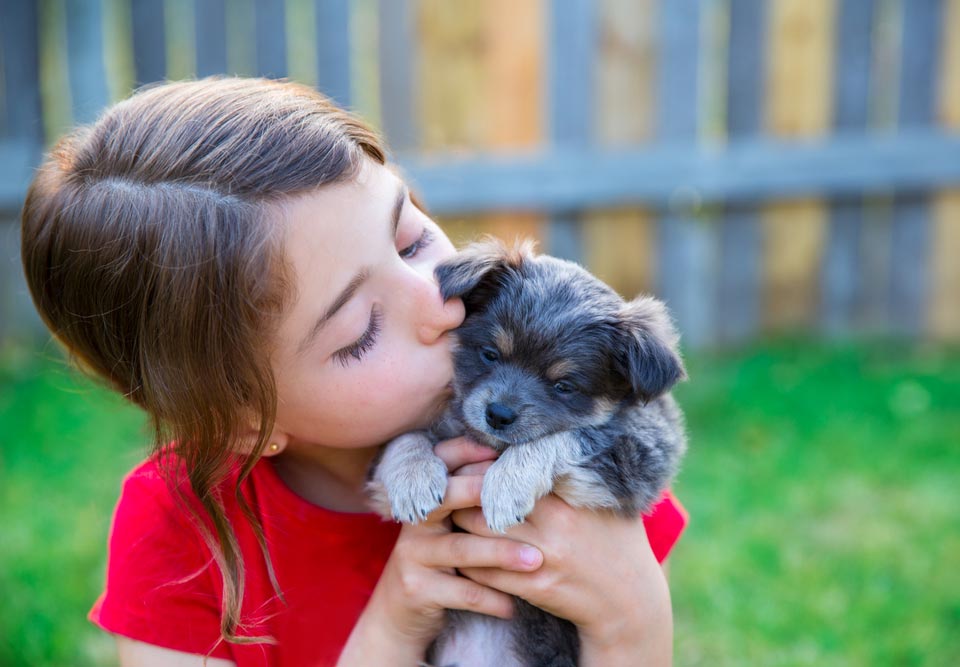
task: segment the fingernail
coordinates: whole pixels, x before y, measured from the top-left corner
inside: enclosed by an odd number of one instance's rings
[[[520,548],[520,561],[526,566],[538,566],[542,559],[540,551],[534,547],[525,545]]]

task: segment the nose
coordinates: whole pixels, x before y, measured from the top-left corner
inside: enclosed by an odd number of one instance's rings
[[[493,428],[499,430],[511,424],[516,420],[517,414],[510,408],[499,403],[495,402],[487,405],[486,412],[486,422]]]
[[[465,318],[465,308],[461,298],[453,298],[443,302],[438,285],[432,276],[422,276],[421,297],[415,307],[418,315],[418,334],[421,341],[426,344],[432,343],[445,333],[459,326]]]

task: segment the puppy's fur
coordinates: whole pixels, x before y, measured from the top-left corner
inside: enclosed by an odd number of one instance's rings
[[[686,375],[677,350],[677,336],[663,303],[645,296],[628,302],[578,265],[548,256],[535,256],[529,242],[509,248],[493,240],[472,245],[435,269],[444,299],[463,297],[467,317],[456,333],[454,395],[443,417],[428,431],[404,434],[387,445],[371,471],[370,489],[378,512],[406,522],[418,522],[442,503],[448,471],[432,448],[438,441],[465,434],[498,450],[501,455],[486,472],[481,493],[482,511],[490,528],[500,533],[525,520],[537,499],[552,491],[573,506],[609,510],[630,518],[650,507],[669,483],[686,446],[681,413],[667,390]],[[580,644],[575,626],[517,598],[515,618],[509,622],[473,613],[450,611],[447,627],[432,647],[427,659],[438,666],[576,667]]]

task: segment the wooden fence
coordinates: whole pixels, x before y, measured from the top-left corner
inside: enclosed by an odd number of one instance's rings
[[[3,82],[0,135],[0,260],[0,337],[22,331],[33,319],[19,273],[15,216],[41,148],[74,122],[90,122],[104,105],[144,82],[220,73],[289,77],[313,84],[382,129],[405,173],[455,239],[464,240],[482,231],[536,236],[545,251],[581,261],[627,296],[644,289],[666,298],[689,345],[744,341],[772,332],[803,330],[836,335],[874,333],[960,340],[960,189],[960,115],[960,0],[165,0],[2,0],[0,30]]]

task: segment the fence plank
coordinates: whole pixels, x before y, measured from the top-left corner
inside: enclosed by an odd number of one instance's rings
[[[713,226],[696,218],[691,202],[685,198],[686,184],[680,180],[672,207],[657,221],[658,261],[657,291],[671,309],[686,343],[694,347],[709,344],[715,331],[713,309],[715,302],[713,292],[715,235]],[[659,55],[656,93],[657,123],[657,141],[673,142],[689,151],[696,146],[699,128],[699,84],[700,34],[702,6],[698,0],[671,0],[659,4]]]
[[[590,143],[593,125],[594,79],[598,23],[596,6],[588,0],[550,0],[548,41],[549,47],[547,81],[548,91],[546,112],[548,116],[547,125],[551,145],[566,148],[586,146]],[[583,263],[583,234],[579,216],[572,210],[556,212],[550,219],[547,235],[547,249],[552,254]]]
[[[653,131],[653,107],[650,103],[654,72],[653,31],[654,3],[650,0],[604,0],[599,6],[599,23],[597,97],[595,108],[595,125],[592,132],[596,142],[613,150],[649,141]],[[629,299],[639,293],[653,291],[656,272],[653,219],[648,211],[637,208],[606,208],[587,212],[583,217],[584,259],[587,266],[622,295]]]
[[[414,76],[413,59],[416,52],[414,28],[415,13],[410,0],[380,0],[378,28],[379,36],[379,77],[381,108],[380,113],[383,131],[392,150],[398,152],[412,151],[420,142],[415,113],[414,100],[420,99],[419,80]]]
[[[226,13],[226,0],[195,0],[194,6],[196,67],[197,77],[204,77],[227,72]]]
[[[861,265],[860,249],[864,222],[864,209],[861,197],[831,201],[828,235],[821,267],[820,302],[820,323],[826,333],[834,335],[849,333],[862,315],[864,300],[863,273]],[[870,87],[875,19],[875,0],[843,0],[839,7],[836,36],[836,71],[834,79],[834,127],[842,131],[867,131],[870,111]]]
[[[3,100],[4,104],[0,125],[0,137],[42,142],[43,133],[41,101],[39,79],[38,10],[35,2],[11,2],[3,5],[3,19],[0,23],[0,62],[2,69]]]
[[[894,197],[891,235],[889,312],[891,328],[896,332],[912,336],[919,335],[925,327],[929,283],[929,265],[931,233],[929,202],[925,196],[898,195]],[[927,126],[934,121],[935,113],[940,37],[940,23],[943,16],[942,0],[914,0],[903,5],[898,124],[899,129]]]
[[[484,78],[484,96],[487,101],[484,150],[507,153],[528,152],[542,144],[544,115],[543,64],[545,49],[543,30],[543,1],[537,0],[517,3],[513,0],[487,0],[483,5]],[[508,212],[486,215],[478,222],[483,231],[510,241],[517,237],[536,239],[544,248],[545,222],[541,213]]]
[[[939,340],[960,340],[960,263],[956,260],[960,247],[960,187],[939,193],[934,199],[933,237],[932,248],[930,300],[928,314],[928,329],[933,337]],[[941,40],[942,44],[941,76],[939,81],[940,99],[939,116],[943,125],[954,132],[960,132],[960,40],[947,38]],[[960,26],[960,0],[947,0],[943,25],[953,27]]]
[[[768,83],[767,125],[772,134],[783,137],[808,138],[822,135],[829,126],[831,111],[831,87],[834,4],[826,0],[776,0],[772,5]],[[763,305],[765,326],[775,330],[809,328],[815,319],[819,279],[819,269],[827,218],[824,206],[817,200],[783,201],[767,206],[763,213],[764,254],[763,258],[764,286]]]
[[[66,8],[68,64],[72,112],[74,123],[87,123],[93,120],[108,103],[108,96],[104,61],[102,24],[103,20],[101,0],[92,0],[82,3],[66,2]]]
[[[317,88],[330,97],[343,107],[348,108],[353,104],[351,93],[350,10],[350,0],[316,0],[315,5],[316,26]]]
[[[166,37],[164,3],[153,0],[131,0],[132,38],[133,48],[135,83],[139,86],[165,79],[167,70],[166,59]]]
[[[719,234],[719,254],[717,308],[720,315],[716,320],[717,335],[723,342],[740,343],[759,331],[760,313],[762,240],[759,209],[754,205],[726,206]],[[761,130],[764,84],[763,61],[767,3],[756,0],[732,0],[730,4],[727,78],[727,141],[734,142],[757,137]]]
[[[255,59],[257,76],[272,78],[281,78],[287,76],[286,31],[286,9],[284,0],[254,0],[255,34],[256,52]]]

